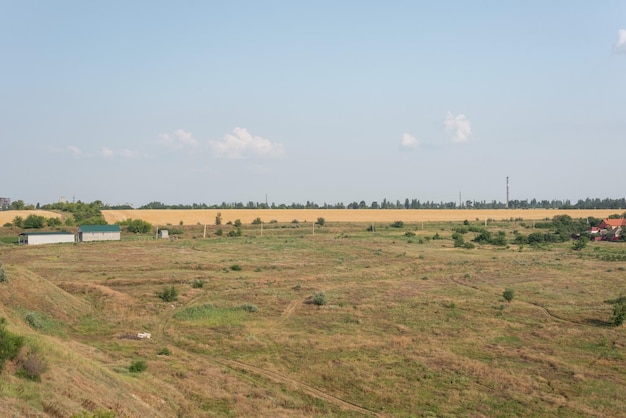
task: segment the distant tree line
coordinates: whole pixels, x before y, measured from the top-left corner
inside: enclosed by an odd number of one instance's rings
[[[157,201],[143,205],[138,209],[507,209],[506,203],[494,200],[490,201],[478,201],[468,200],[464,202],[422,201],[418,199],[408,199],[391,201],[385,198],[380,201],[373,201],[369,203],[363,200],[351,202],[347,204],[343,202],[318,204],[312,201],[301,203],[282,204],[250,201],[246,203],[240,202],[223,202],[219,204],[194,203],[190,204],[167,204]],[[76,224],[83,223],[95,224],[104,222],[100,211],[109,209],[133,209],[132,205],[107,205],[98,200],[90,203],[76,202],[62,202],[40,205],[25,204],[23,200],[16,200],[11,203],[10,210],[29,210],[33,209],[56,210],[71,213]],[[508,207],[512,209],[619,209],[626,208],[626,198],[613,199],[609,198],[585,198],[573,203],[569,200],[539,200],[535,199],[513,200],[509,201]]]
[[[385,198],[381,202],[373,201],[369,204],[363,200],[359,202],[354,201],[347,204],[341,202],[329,204],[325,202],[321,205],[311,201],[304,203],[279,204],[249,201],[248,203],[237,202],[208,205],[204,203],[182,204],[166,204],[156,201],[143,205],[139,209],[280,209],[503,209],[507,207],[506,203],[493,200],[489,202],[484,201],[447,202],[424,201],[407,198],[403,201],[390,201]],[[626,208],[626,198],[612,199],[587,198],[584,200],[580,199],[575,204],[568,200],[540,200],[534,199],[510,200],[508,207],[515,209],[529,209],[533,208],[550,209],[617,209]]]

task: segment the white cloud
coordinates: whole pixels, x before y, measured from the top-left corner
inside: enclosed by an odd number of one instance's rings
[[[135,154],[132,150],[126,149],[121,149],[123,150],[119,151],[119,155],[124,158],[131,158],[135,156]]]
[[[110,148],[104,147],[102,147],[100,153],[101,156],[105,158],[110,158],[114,156],[114,152]]]
[[[420,142],[413,136],[408,133],[404,133],[402,136],[401,144],[401,148],[404,149],[413,149],[417,148],[420,144]]]
[[[471,124],[468,118],[463,114],[459,114],[455,116],[450,112],[448,112],[444,121],[444,127],[447,132],[453,133],[452,141],[456,143],[460,143],[467,142],[471,138],[472,134],[471,128]]]
[[[72,145],[73,146],[68,146],[67,148],[73,156],[73,157],[78,158],[82,155],[82,151],[77,147]]]
[[[626,53],[626,29],[622,29],[618,30],[618,39],[614,47],[614,51],[618,53]]]
[[[173,134],[165,133],[161,133],[159,136],[163,144],[177,148],[180,148],[184,146],[195,146],[199,143],[193,136],[191,132],[186,131],[182,129],[177,129]]]
[[[233,130],[232,134],[226,134],[222,140],[216,141],[208,141],[213,153],[216,157],[234,159],[253,157],[278,158],[285,155],[283,144],[273,142],[265,138],[251,135],[247,129],[238,127]]]

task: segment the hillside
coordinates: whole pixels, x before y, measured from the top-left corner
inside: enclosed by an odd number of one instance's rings
[[[195,226],[184,227],[176,240],[156,240],[151,236],[125,235],[122,241],[23,247],[0,244],[0,259],[9,281],[0,285],[0,315],[7,319],[10,331],[24,336],[49,364],[39,383],[16,376],[16,363],[7,364],[1,374],[0,408],[1,415],[67,417],[81,412],[110,411],[121,417],[222,416],[569,416],[619,417],[626,408],[622,394],[626,379],[622,365],[626,343],[626,328],[610,326],[611,306],[604,302],[626,291],[626,253],[622,244],[598,242],[575,252],[569,242],[533,247],[479,245],[474,249],[455,248],[451,236],[462,223],[406,223],[401,229],[382,225],[374,233],[366,232],[367,224],[328,224],[314,233],[291,223],[268,225],[266,230],[244,225],[242,237],[217,237],[213,226],[207,239],[199,238]],[[508,238],[532,230],[519,222],[492,222],[490,231],[503,231]],[[148,369],[138,374],[128,371],[134,361],[144,361]],[[165,301],[158,297],[175,288],[177,300]],[[508,303],[502,297],[504,289],[513,289],[515,297]],[[136,339],[139,332],[151,332],[151,339]],[[477,233],[464,231],[468,243]]]

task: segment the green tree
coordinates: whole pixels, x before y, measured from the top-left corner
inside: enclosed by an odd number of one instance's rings
[[[24,210],[25,208],[25,204],[23,200],[18,200],[11,202],[10,208],[13,210]]]
[[[22,228],[24,220],[23,219],[21,216],[15,216],[12,222],[13,226],[20,228]]]
[[[23,224],[23,228],[28,229],[36,229],[43,228],[45,224],[45,218],[42,216],[34,215],[31,214],[24,220]]]
[[[150,232],[153,228],[151,224],[146,221],[138,219],[134,220],[130,219],[124,223],[126,226],[127,231],[133,233],[146,233]]]
[[[60,226],[62,223],[61,219],[57,217],[51,217],[46,220],[46,224],[50,227],[53,227]]]

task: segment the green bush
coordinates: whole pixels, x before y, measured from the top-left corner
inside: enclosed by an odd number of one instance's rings
[[[325,219],[322,217],[318,217],[316,223],[316,224],[320,226],[324,226],[325,224]]]
[[[145,371],[148,367],[144,360],[137,360],[132,362],[128,369],[130,373],[139,373]]]
[[[230,269],[233,271],[241,271],[242,269],[242,267],[238,264],[234,264],[230,266]]]
[[[172,353],[171,352],[168,348],[163,348],[157,352],[157,355],[164,355],[168,356]]]
[[[315,292],[312,297],[313,303],[318,306],[325,305],[327,304],[327,300],[326,296],[324,292]]]
[[[234,221],[234,225],[236,228],[240,228],[242,225],[241,220],[239,219],[237,219]]]
[[[217,236],[221,236],[223,235],[223,231],[222,228],[218,228],[220,229],[217,229],[216,234]]]
[[[510,302],[513,300],[514,296],[514,290],[509,288],[508,288],[504,290],[502,295],[504,299],[508,302]]]
[[[241,305],[240,308],[241,309],[247,312],[256,312],[258,311],[258,307],[257,306],[252,304],[247,303]]]
[[[572,249],[575,251],[579,251],[585,248],[589,242],[589,238],[583,235],[582,235],[575,240],[574,241],[572,245]]]
[[[7,279],[6,273],[4,269],[4,268],[0,262],[0,283],[4,282],[8,282],[8,277]]]
[[[0,369],[1,371],[6,361],[15,359],[18,355],[24,343],[24,339],[23,337],[12,333],[6,330],[6,318],[0,318]]]
[[[394,221],[390,226],[394,228],[403,228],[404,226],[404,222],[402,221]]]
[[[127,231],[133,233],[149,233],[152,229],[152,225],[146,221],[139,219],[134,220],[130,219],[119,224],[125,226]]]
[[[202,288],[204,285],[205,281],[201,279],[194,279],[191,284],[192,286],[192,288]]]
[[[252,222],[253,225],[259,225],[263,223],[260,217],[256,217],[258,218],[255,218]]]
[[[30,214],[23,222],[23,228],[28,229],[36,229],[43,228],[45,224],[45,218],[42,216],[34,215]]]
[[[404,235],[407,237],[414,237],[416,236],[415,232],[411,231],[406,231]]]
[[[38,330],[40,330],[44,328],[44,324],[40,316],[37,312],[34,312],[30,311],[32,312],[27,312],[24,317],[25,320],[31,328]]]
[[[46,220],[46,224],[50,227],[54,227],[62,225],[62,222],[60,218],[56,217],[51,217]]]
[[[612,324],[617,327],[622,325],[626,319],[626,296],[620,296],[619,298],[605,301],[605,303],[613,304],[613,312],[611,320]]]
[[[622,325],[623,324],[625,319],[626,319],[626,302],[622,301],[623,302],[617,303],[614,305],[612,321],[613,325],[618,326]]]
[[[157,292],[157,296],[161,299],[166,302],[170,302],[175,301],[178,299],[178,293],[174,286],[170,286],[172,287],[165,287],[163,291],[161,292]]]

